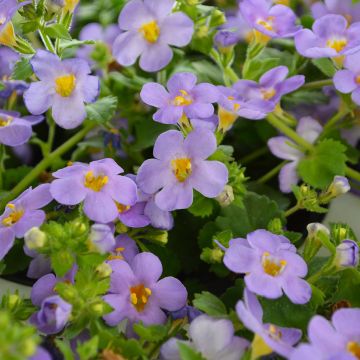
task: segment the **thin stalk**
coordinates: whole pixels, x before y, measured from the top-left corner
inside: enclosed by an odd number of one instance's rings
[[[327,79],[323,80],[315,81],[304,84],[301,88],[302,89],[316,89],[321,88],[325,86],[329,86],[333,84],[333,80],[331,79]]]
[[[345,116],[348,114],[349,110],[343,110],[345,111],[341,111],[337,112],[326,124],[325,123],[324,130],[329,130],[331,128],[340,120]]]
[[[297,211],[301,209],[301,206],[298,204],[296,204],[296,205],[289,209],[285,212],[285,217],[287,217],[293,214]]]
[[[245,165],[262,156],[268,153],[268,148],[269,147],[265,146],[261,148],[260,148],[249,154],[245,156],[239,161],[241,165]]]
[[[86,136],[87,133],[93,129],[96,125],[95,123],[91,123],[85,127],[59,147],[57,149],[50,153],[17,184],[10,192],[10,193],[3,198],[0,208],[0,211],[2,211],[7,203],[11,200],[15,198],[19,195],[36,180],[39,175],[45,170],[58,158],[68,151]]]
[[[281,169],[287,162],[288,161],[283,161],[274,168],[272,169],[267,173],[257,180],[257,183],[262,184],[266,183],[268,181],[278,174]]]
[[[5,173],[5,166],[6,154],[6,150],[5,145],[1,144],[0,145],[0,190],[3,189],[4,186],[3,181],[3,177]]]
[[[54,46],[51,41],[49,37],[45,34],[43,30],[39,29],[39,33],[42,41],[47,50],[51,52],[56,54],[56,52]]]
[[[350,177],[355,180],[360,182],[360,173],[357,171],[351,168],[347,167],[346,166],[345,172],[346,176]]]
[[[47,143],[47,150],[49,154],[52,150],[53,145],[54,141],[56,128],[56,124],[53,119],[50,113],[49,113],[47,118],[48,120],[49,129],[49,133]]]

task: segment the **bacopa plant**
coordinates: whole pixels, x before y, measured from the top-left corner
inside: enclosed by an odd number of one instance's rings
[[[0,360],[246,360],[267,359],[360,360],[360,283],[358,225],[349,219],[360,213],[360,150],[360,0],[307,1],[303,0],[0,0]]]

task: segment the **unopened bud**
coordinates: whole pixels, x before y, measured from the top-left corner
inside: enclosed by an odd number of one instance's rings
[[[105,224],[95,224],[90,227],[92,228],[91,229],[89,239],[91,245],[95,247],[99,252],[103,253],[111,251],[114,248],[115,244],[115,240],[112,229],[107,225]]]
[[[303,256],[306,261],[310,261],[317,253],[318,252],[322,245],[321,236],[323,236],[327,238],[329,238],[330,234],[330,232],[328,228],[320,223],[311,223],[307,225],[308,236],[305,243]]]
[[[94,303],[90,305],[90,308],[93,313],[100,316],[101,315],[104,313],[105,308],[103,303],[101,302],[96,302],[98,303]]]
[[[330,232],[328,228],[324,225],[320,223],[311,223],[307,225],[308,237],[313,238],[317,236],[319,232],[322,232],[328,236],[330,236]]]
[[[8,306],[10,310],[14,309],[19,303],[20,305],[21,300],[20,296],[16,294],[10,294],[8,297]]]
[[[152,232],[148,232],[150,233],[146,234],[146,239],[151,241],[162,245],[166,245],[168,242],[168,232],[163,230],[155,230]]]
[[[331,194],[334,197],[344,194],[350,191],[350,186],[347,178],[342,176],[335,176],[333,181],[330,185],[327,192]]]
[[[36,351],[37,345],[35,341],[31,338],[27,338],[29,339],[25,339],[21,344],[21,352],[24,356],[28,357],[34,355],[35,351]]]
[[[96,270],[99,275],[101,278],[105,278],[111,275],[112,271],[112,270],[111,266],[107,263],[103,263],[97,266]]]
[[[25,233],[24,238],[25,243],[28,249],[32,250],[36,250],[42,248],[45,244],[47,240],[47,238],[46,234],[37,227],[33,227]]]
[[[230,205],[234,200],[234,195],[232,186],[228,185],[227,184],[224,188],[224,189],[216,198],[221,207],[226,207]]]
[[[76,236],[80,236],[84,234],[87,230],[88,229],[85,223],[84,223],[80,220],[76,219],[78,220],[73,221],[72,224],[73,234]]]
[[[341,244],[336,247],[336,254],[335,261],[336,265],[340,268],[349,267],[356,267],[359,263],[359,247],[355,241],[351,240],[344,240]]]

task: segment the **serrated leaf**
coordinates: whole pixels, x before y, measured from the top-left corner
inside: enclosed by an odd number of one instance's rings
[[[80,357],[80,360],[87,360],[92,358],[96,356],[98,352],[99,337],[98,336],[94,336],[94,337],[87,341],[79,344],[76,349],[79,357]]]
[[[195,307],[211,316],[222,316],[227,315],[227,311],[226,307],[222,301],[217,297],[209,292],[204,291],[200,294],[195,294],[195,298],[193,301],[193,303]]]
[[[326,139],[318,143],[313,152],[299,162],[298,171],[303,181],[316,188],[323,189],[330,184],[336,175],[345,175],[346,161],[347,159],[345,153],[346,147],[339,142],[331,139]]]
[[[22,59],[15,63],[15,64],[12,75],[12,79],[17,80],[25,80],[30,77],[33,73],[33,70],[31,66],[30,62],[28,58],[23,57]]]
[[[138,324],[134,324],[133,329],[139,336],[142,340],[158,342],[162,340],[166,337],[167,333],[167,327],[163,325],[152,325],[146,326],[141,323],[136,323]]]
[[[255,58],[250,63],[248,67],[247,66],[243,75],[243,78],[246,79],[257,81],[265,72],[279,65],[281,59],[277,58],[269,58],[265,59]]]
[[[70,40],[72,39],[71,36],[68,31],[63,24],[55,23],[48,26],[44,29],[45,34],[52,38],[57,39],[61,39]]]
[[[181,360],[204,360],[204,359],[201,354],[197,352],[197,351],[186,344],[182,342],[178,342],[178,347]]]
[[[213,211],[214,203],[212,199],[204,197],[204,196],[197,192],[195,192],[194,200],[192,205],[191,206],[188,210],[192,215],[202,217],[206,217],[211,215]]]
[[[321,58],[317,59],[312,59],[312,62],[322,73],[331,78],[335,75],[336,70],[334,65],[330,59],[326,58]]]
[[[74,258],[72,254],[66,250],[62,250],[55,253],[51,254],[51,265],[57,276],[61,277],[65,275],[71,268],[74,263]]]
[[[117,107],[117,98],[113,96],[109,96],[102,98],[92,104],[88,104],[86,107],[87,115],[89,120],[95,121],[99,123],[105,123],[113,117]]]

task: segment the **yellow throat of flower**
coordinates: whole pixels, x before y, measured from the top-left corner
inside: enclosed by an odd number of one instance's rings
[[[80,0],[65,0],[64,3],[64,10],[69,12],[73,13],[76,7]]]
[[[139,32],[143,35],[144,39],[150,43],[156,43],[160,35],[160,29],[156,21],[154,20],[152,21],[144,24],[139,28]]]
[[[2,44],[6,46],[12,47],[16,45],[16,38],[14,28],[12,22],[10,22],[12,21],[8,22],[0,32],[0,44]],[[0,26],[4,23],[6,19],[2,18],[0,18]]]
[[[225,132],[230,129],[236,120],[237,120],[238,116],[235,112],[231,112],[221,107],[219,107],[218,115],[219,119],[219,123],[218,128],[220,131]],[[236,111],[240,108],[240,104],[235,103],[233,106],[234,107],[234,111]]]
[[[119,213],[122,213],[128,211],[131,207],[132,206],[122,204],[117,202],[116,201],[116,206],[118,210]]]
[[[275,277],[279,275],[285,268],[287,263],[286,260],[279,260],[271,256],[271,254],[267,252],[264,252],[262,258],[262,266],[265,273],[271,276]]]
[[[261,26],[265,29],[269,31],[273,31],[274,29],[273,22],[274,18],[273,16],[269,16],[266,20],[260,19],[256,21],[257,24]]]
[[[360,343],[351,341],[347,343],[347,351],[350,353],[356,358],[360,360]]]
[[[108,260],[123,260],[124,258],[122,254],[122,252],[126,249],[123,247],[117,247],[115,250],[115,254],[110,255],[108,256]]]
[[[152,293],[151,289],[146,287],[142,284],[141,284],[131,287],[130,288],[130,300],[131,302],[138,312],[142,312],[144,310],[146,303],[147,305],[148,300]]]
[[[8,205],[7,203],[7,207],[11,209],[11,210],[7,217],[6,217],[2,220],[2,224],[5,226],[11,226],[17,223],[22,217],[24,213],[24,211],[22,208],[18,208],[13,204],[9,203]]]
[[[333,49],[337,52],[341,52],[347,45],[348,42],[346,38],[332,38],[334,39],[329,39],[326,44],[327,46],[328,47]]]
[[[274,88],[270,88],[268,89],[261,89],[260,91],[264,100],[269,100],[273,98],[276,94],[276,90]]]
[[[4,127],[9,125],[13,120],[13,117],[9,116],[7,116],[1,117],[0,115],[0,127]]]
[[[89,171],[85,174],[84,183],[85,187],[86,187],[96,192],[99,192],[108,182],[108,176],[102,175],[94,176],[93,171]]]
[[[58,94],[63,97],[69,97],[72,93],[75,88],[76,82],[76,78],[74,74],[70,74],[68,75],[60,76],[55,79],[55,89]]]
[[[172,169],[175,176],[179,182],[183,182],[190,176],[192,171],[192,167],[191,160],[188,158],[176,158],[178,159],[173,159],[171,162]]]
[[[186,106],[191,105],[193,101],[187,91],[183,90],[180,90],[180,95],[176,96],[173,101],[173,104],[176,106]]]

